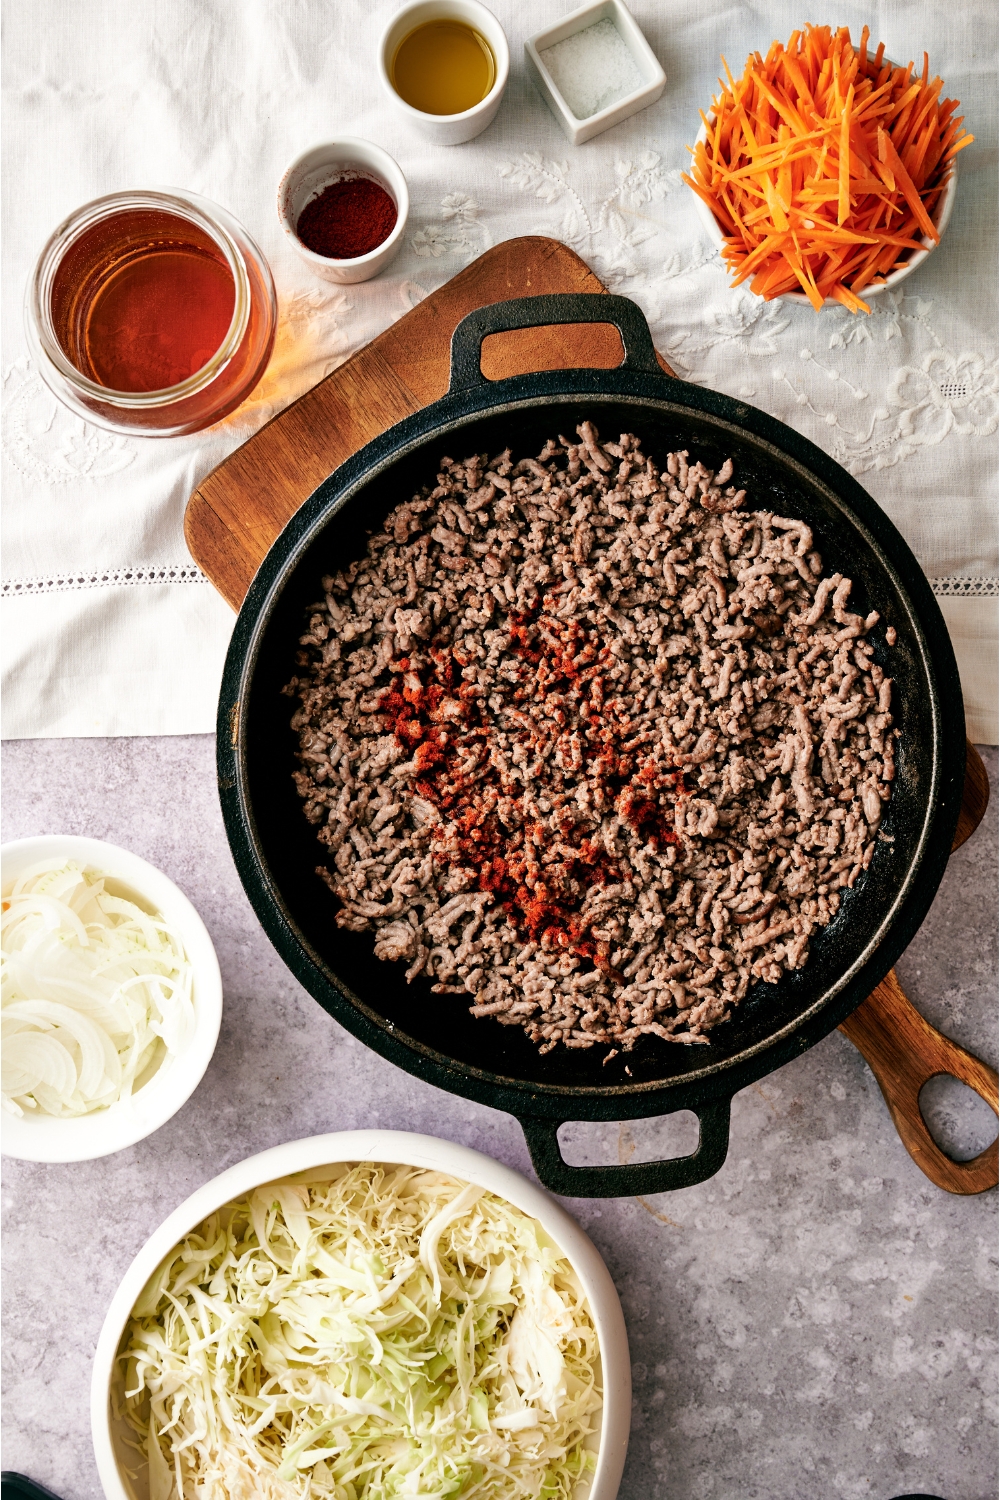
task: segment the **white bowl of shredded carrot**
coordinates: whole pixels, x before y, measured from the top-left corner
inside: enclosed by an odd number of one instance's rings
[[[723,58],[726,77],[695,141],[691,175],[684,174],[706,228],[718,245],[737,286],[749,280],[751,290],[768,300],[780,298],[870,312],[864,298],[897,285],[937,247],[947,225],[956,195],[957,153],[974,139],[964,131],[957,100],[941,99],[942,79],[930,77],[926,52],[921,74],[885,59],[883,45],[869,54],[867,26],[855,50],[848,30],[810,25],[793,34],[787,46],[774,42],[765,57],[753,52],[739,81],[734,81]]]

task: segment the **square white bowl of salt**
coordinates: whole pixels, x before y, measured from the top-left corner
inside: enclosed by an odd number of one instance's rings
[[[528,71],[571,142],[577,146],[657,101],[666,83],[665,73],[623,0],[600,0],[582,7],[524,42]]]

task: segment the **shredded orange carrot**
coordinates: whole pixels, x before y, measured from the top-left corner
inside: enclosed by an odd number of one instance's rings
[[[942,79],[930,77],[927,53],[920,73],[884,62],[884,43],[871,55],[867,26],[855,51],[848,30],[809,25],[793,34],[786,48],[775,41],[765,57],[752,53],[741,78],[735,82],[723,57],[725,76],[709,116],[701,114],[707,138],[692,150],[692,171],[683,178],[710,208],[725,237],[723,253],[736,285],[749,279],[752,290],[767,299],[801,290],[818,310],[828,297],[854,312],[871,310],[858,293],[879,283],[913,254],[940,239],[933,219],[956,153],[970,143],[954,100],[941,99]]]

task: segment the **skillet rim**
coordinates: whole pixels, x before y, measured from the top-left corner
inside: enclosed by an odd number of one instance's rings
[[[226,660],[219,706],[217,751],[220,797],[227,836],[243,884],[257,916],[279,954],[311,995],[349,1031],[389,1061],[434,1085],[514,1114],[566,1118],[568,1104],[577,1118],[614,1120],[665,1113],[732,1096],[821,1040],[862,1002],[905,949],[930,907],[947,863],[961,803],[965,760],[964,710],[954,653],[939,606],[910,548],[886,514],[848,472],[802,435],[749,404],[662,374],[622,366],[611,370],[556,370],[456,389],[374,438],[330,475],[297,510],[266,555],[241,606]],[[249,794],[246,725],[239,707],[250,692],[261,645],[286,581],[316,536],[361,488],[396,461],[447,438],[475,419],[588,397],[708,417],[717,426],[772,450],[784,465],[802,471],[807,485],[826,489],[838,508],[853,512],[859,536],[892,571],[910,613],[907,625],[917,646],[930,692],[932,767],[923,826],[900,890],[870,943],[840,980],[795,1019],[740,1052],[678,1077],[607,1085],[538,1083],[494,1073],[452,1057],[400,1032],[338,979],[295,924],[264,859]]]

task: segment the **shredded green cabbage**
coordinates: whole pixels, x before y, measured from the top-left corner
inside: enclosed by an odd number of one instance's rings
[[[596,1333],[575,1271],[537,1222],[494,1194],[437,1172],[362,1163],[337,1167],[264,1187],[212,1215],[168,1255],[139,1297],[122,1341],[115,1409],[129,1424],[149,1465],[150,1500],[393,1500],[419,1496],[490,1500],[568,1500],[592,1474],[595,1455],[584,1446],[601,1410]]]

